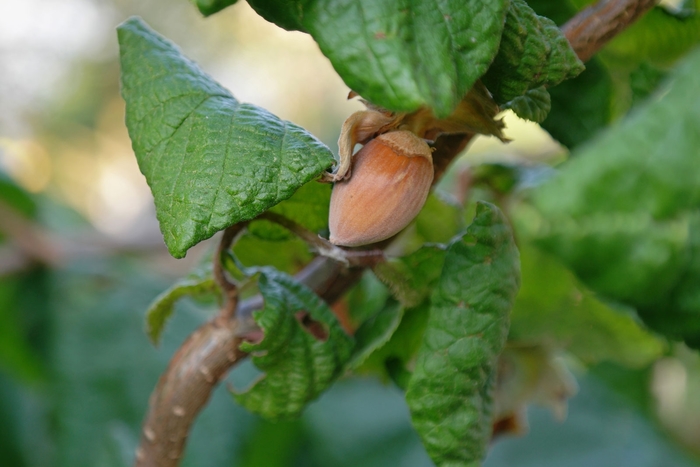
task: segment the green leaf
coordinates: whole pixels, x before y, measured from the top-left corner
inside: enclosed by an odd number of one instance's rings
[[[326,147],[301,128],[284,121],[253,105],[239,103],[233,96],[182,55],[174,45],[154,32],[138,18],[131,18],[118,27],[122,70],[122,94],[126,102],[126,120],[136,157],[154,195],[157,215],[166,244],[173,257],[182,258],[188,248],[237,222],[253,218],[281,201],[291,197],[297,189],[314,178],[333,163],[333,156]]]
[[[497,361],[506,339],[509,323],[509,314],[519,287],[519,267],[518,252],[506,219],[496,207],[485,203],[479,203],[474,221],[464,234],[449,246],[439,283],[433,294],[429,320],[406,396],[414,425],[423,440],[429,455],[438,466],[477,466],[485,453],[492,433],[492,392],[495,381]]]
[[[594,57],[586,63],[586,69],[578,76],[548,89],[551,99],[551,110],[541,125],[555,139],[568,148],[572,148],[588,140],[598,131],[606,126],[611,120],[611,106],[613,89],[611,79],[607,70],[600,60]],[[562,25],[578,12],[577,5],[568,0],[561,0],[554,2],[550,0],[528,0],[528,4],[540,15],[550,18],[558,25]]]
[[[697,339],[700,335],[700,304],[690,289],[680,284],[700,280],[699,256],[695,253],[700,209],[700,173],[697,169],[700,157],[700,61],[699,48],[670,76],[654,97],[619,125],[607,131],[564,166],[559,175],[535,190],[533,200],[536,210],[523,212],[521,230],[568,265],[594,291],[636,307],[648,324],[674,338]]]
[[[667,77],[667,73],[663,70],[655,67],[646,63],[642,63],[639,67],[630,74],[630,86],[632,94],[632,106],[639,104],[649,97],[657,88],[662,81]]]
[[[551,108],[551,99],[549,94],[545,87],[540,87],[526,91],[522,96],[515,98],[501,106],[502,109],[510,109],[521,118],[538,123],[542,123],[546,118]]]
[[[403,257],[391,259],[374,267],[373,271],[377,277],[389,287],[393,295],[404,305],[408,307],[416,306],[426,299],[431,293],[440,276],[445,258],[445,247],[441,245],[426,245],[415,252]]]
[[[233,393],[236,400],[247,409],[272,419],[285,419],[298,416],[309,402],[319,396],[342,372],[351,355],[354,344],[353,338],[346,334],[328,305],[309,289],[289,276],[271,268],[261,268],[254,270],[260,273],[258,286],[266,304],[262,310],[254,313],[254,318],[264,333],[264,337],[260,343],[242,343],[241,349],[252,354],[252,362],[266,374],[244,393]],[[325,338],[314,336],[301,322],[300,312],[308,313],[309,318],[324,329]]]
[[[333,0],[289,1],[253,0],[250,4],[266,19],[289,29],[300,29],[310,33],[348,86],[373,103],[395,111],[414,111],[423,104],[433,108],[438,117],[447,117],[478,79],[486,72],[498,49],[507,4],[507,0],[441,0],[437,2],[425,0],[403,0],[397,4],[394,0],[377,0],[337,1]]]
[[[188,296],[197,297],[218,296],[218,286],[210,272],[209,274],[198,276],[193,276],[179,281],[159,295],[148,308],[146,314],[146,330],[147,334],[154,345],[159,343],[163,330],[167,322],[173,314],[176,302],[180,299]]]
[[[484,83],[494,96],[497,103],[505,103],[524,94],[529,90],[544,86],[553,86],[567,79],[573,78],[582,72],[584,67],[567,40],[553,21],[547,18],[539,16],[530,8],[524,0],[512,0],[508,9],[503,35],[498,53],[483,79]]]
[[[665,296],[660,296],[650,305],[640,306],[639,311],[641,316],[649,326],[658,331],[678,339],[684,339],[687,344],[696,349],[700,349],[700,289],[698,285],[700,278],[700,212],[695,212],[690,221],[685,264],[682,272],[678,277],[675,283]]]
[[[34,340],[45,332],[36,322],[46,323],[46,319],[50,310],[46,310],[48,305],[49,285],[46,279],[46,272],[42,270],[36,270],[4,277],[0,281],[0,373],[6,374],[19,382],[35,384],[43,379],[46,375],[45,361],[47,356],[41,354]]]
[[[577,77],[563,82],[558,85],[548,89],[551,99],[551,109],[547,117],[541,125],[555,139],[568,148],[573,148],[587,141],[599,131],[607,126],[611,119],[611,105],[613,90],[612,82],[608,72],[600,60],[594,58],[586,63],[586,69]]]
[[[248,0],[249,4],[257,13],[268,21],[274,23],[287,30],[307,32],[304,27],[303,23],[303,19],[305,12],[306,2],[303,3],[298,0],[285,1],[279,0]]]
[[[225,8],[234,4],[238,1],[236,0],[189,0],[196,5],[199,10],[204,16],[208,16],[218,12]]]
[[[362,323],[384,308],[390,296],[388,289],[383,284],[372,272],[368,270],[362,276],[358,284],[352,288],[346,298],[348,306],[348,312],[353,328],[357,329]]]
[[[550,19],[555,22],[558,26],[562,25],[577,13],[578,9],[570,0],[560,0],[556,2],[552,2],[551,0],[527,0],[528,5],[539,15]]]
[[[270,211],[278,214],[305,227],[312,232],[319,233],[327,229],[330,203],[331,185],[326,183],[319,183],[314,181],[306,184],[297,190],[293,196],[270,209]],[[289,238],[292,234],[282,227],[269,221],[259,220],[251,223],[248,229],[251,233],[263,239],[272,240],[284,240]]]
[[[402,309],[400,322],[397,328],[392,331],[392,326],[388,328],[388,332],[381,335],[386,336],[391,333],[387,342],[382,344],[383,337],[378,337],[376,342],[381,345],[373,345],[373,351],[366,356],[360,366],[356,370],[360,373],[371,373],[378,374],[383,377],[391,376],[391,367],[405,368],[413,360],[421,345],[424,332],[426,327],[429,311],[429,303],[426,301],[415,307]],[[388,321],[388,316],[382,319]]]
[[[308,246],[304,241],[294,236],[289,237],[285,240],[278,239],[270,240],[264,239],[257,235],[244,234],[233,247],[234,255],[246,266],[271,266],[281,271],[292,274],[296,272],[313,258]]]
[[[352,358],[348,364],[348,368],[353,369],[358,367],[363,364],[372,353],[383,346],[389,341],[400,324],[404,313],[404,308],[398,304],[394,303],[385,307],[367,320],[359,327],[354,336],[356,343]]]
[[[520,248],[522,271],[522,284],[512,312],[509,341],[523,344],[544,345],[550,348],[566,350],[588,365],[608,361],[631,367],[639,367],[650,364],[664,352],[665,346],[658,338],[642,328],[638,320],[628,312],[611,308],[579,283],[572,273],[550,256],[536,249],[532,245],[521,243]]]
[[[428,197],[424,206],[419,214],[416,218],[414,222],[416,237],[413,241],[419,241],[418,246],[428,243],[447,243],[457,234],[460,228],[464,228],[462,217],[462,207],[453,201],[450,201],[446,195],[441,195],[440,192],[433,191]]]

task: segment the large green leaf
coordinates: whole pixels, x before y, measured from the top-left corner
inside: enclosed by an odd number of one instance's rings
[[[271,268],[256,269],[260,275],[258,285],[265,302],[264,309],[254,313],[254,318],[264,333],[264,338],[258,343],[243,343],[241,349],[252,354],[253,363],[266,374],[244,392],[233,395],[245,407],[268,418],[277,419],[291,418],[299,415],[307,403],[319,396],[341,373],[353,351],[353,338],[346,334],[330,308],[312,291],[289,276]],[[316,326],[320,326],[325,336],[314,335],[303,325],[300,313],[307,314]]]
[[[664,352],[665,346],[658,338],[645,330],[630,311],[616,310],[601,301],[575,279],[574,275],[555,259],[528,244],[520,242],[522,272],[522,284],[512,312],[509,340],[518,344],[541,345],[570,352],[585,364],[593,364],[603,361],[609,361],[632,367],[639,367],[650,364]]]
[[[545,86],[552,86],[578,75],[584,68],[567,40],[553,21],[545,17],[539,16],[532,10],[524,0],[512,0],[508,9],[503,35],[498,53],[483,80],[488,89],[492,92],[497,103],[502,104],[523,95],[529,90]]]
[[[492,391],[495,378],[497,360],[505,342],[509,325],[509,314],[519,287],[519,255],[506,219],[496,207],[485,203],[479,203],[474,221],[464,234],[449,246],[440,280],[434,292],[427,327],[406,395],[414,425],[421,437],[430,456],[438,466],[477,466],[484,455],[491,436],[492,424]]]
[[[403,0],[398,3],[392,0],[331,0],[291,1],[250,0],[250,4],[265,18],[286,28],[303,30],[310,33],[348,86],[373,103],[395,111],[412,111],[423,105],[431,106],[439,117],[447,116],[475,83],[487,70],[498,50],[507,4],[507,0]]]
[[[675,338],[697,341],[700,336],[700,301],[696,296],[696,289],[689,285],[700,280],[700,258],[697,240],[700,234],[700,131],[700,49],[697,49],[670,77],[651,100],[619,125],[611,129],[579,153],[563,167],[559,175],[536,190],[533,199],[536,209],[524,212],[521,218],[525,233],[535,239],[537,243],[563,260],[592,290],[635,306],[649,325]]]
[[[126,102],[126,122],[140,168],[146,177],[154,196],[157,214],[166,244],[172,255],[179,258],[184,256],[188,248],[239,221],[253,218],[283,200],[292,196],[296,190],[330,166],[334,159],[328,148],[302,129],[252,105],[239,103],[232,95],[182,55],[174,45],[154,32],[138,18],[132,18],[118,27],[122,70],[122,94]]]

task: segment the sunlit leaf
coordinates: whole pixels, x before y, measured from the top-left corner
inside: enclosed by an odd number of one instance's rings
[[[291,197],[298,188],[316,177],[333,163],[334,159],[329,149],[304,130],[253,105],[239,103],[232,95],[181,54],[174,45],[153,31],[139,19],[132,18],[118,27],[122,70],[122,94],[126,102],[126,122],[140,169],[144,173],[154,195],[157,214],[166,244],[174,257],[183,257],[188,248],[237,222],[253,218],[281,201]]]
[[[390,0],[335,1],[331,0],[295,1],[250,0],[251,6],[266,19],[288,29],[298,29],[310,33],[348,86],[373,103],[395,111],[412,111],[423,105],[433,108],[439,117],[445,117],[454,109],[465,94],[486,71],[498,49],[507,2],[503,0],[442,0],[437,3],[425,0],[406,0],[399,5]]]

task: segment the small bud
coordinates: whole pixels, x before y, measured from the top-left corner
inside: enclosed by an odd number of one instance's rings
[[[331,242],[337,245],[350,246],[358,246],[377,242],[393,236],[407,226],[416,216],[424,205],[431,186],[434,174],[431,150],[425,142],[409,131],[393,131],[379,136],[368,143],[353,157],[351,178],[335,183],[331,197],[329,223]]]

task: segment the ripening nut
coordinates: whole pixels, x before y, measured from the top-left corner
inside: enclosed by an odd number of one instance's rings
[[[331,196],[329,222],[330,242],[343,246],[358,246],[377,242],[393,236],[409,224],[417,215],[426,201],[434,176],[431,150],[424,140],[409,131],[393,131],[379,136],[367,143],[353,158],[351,178],[335,183]]]

